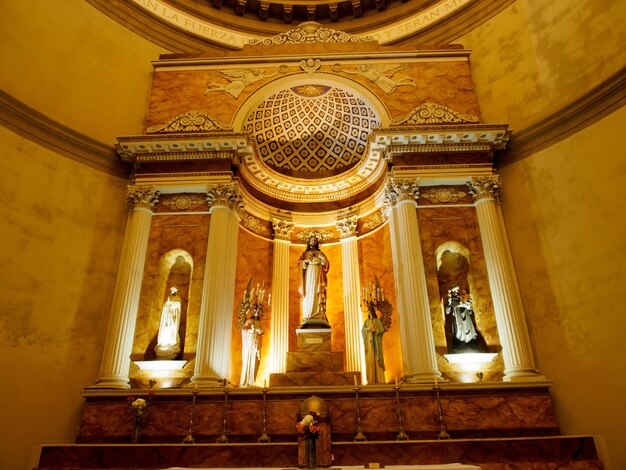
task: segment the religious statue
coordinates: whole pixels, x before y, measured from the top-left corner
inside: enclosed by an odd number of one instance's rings
[[[446,315],[452,315],[453,319],[452,327],[453,337],[453,351],[478,349],[478,334],[472,318],[474,312],[471,299],[466,291],[459,288],[459,286],[455,286],[448,290],[447,298],[448,296],[447,305],[445,311]]]
[[[385,368],[383,349],[383,335],[391,326],[391,315],[392,307],[386,298],[377,278],[375,278],[375,282],[363,288],[362,294],[363,308],[369,314],[361,329],[364,347],[367,384],[386,383],[384,374]],[[376,311],[378,309],[381,313],[381,317],[379,318]]]
[[[181,311],[181,299],[178,294],[178,289],[171,286],[169,295],[162,308],[160,324],[155,351],[157,359],[171,360],[176,358],[180,351],[180,343],[179,330]]]
[[[239,307],[239,319],[238,324],[242,337],[242,367],[240,379],[240,386],[254,386],[261,356],[261,336],[264,332],[261,327],[261,318],[263,310],[263,302],[265,298],[265,290],[264,286],[257,285],[251,289],[252,279],[250,279]],[[267,306],[270,305],[271,294],[268,294]]]
[[[306,251],[299,257],[298,264],[300,271],[300,278],[299,293],[301,297],[302,321],[300,328],[330,328],[326,315],[327,273],[329,269],[329,262],[327,256],[319,249],[319,240],[316,236],[311,236],[308,241]]]

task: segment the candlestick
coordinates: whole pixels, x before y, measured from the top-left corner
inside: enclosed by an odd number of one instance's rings
[[[357,387],[358,387],[357,380],[357,376],[355,375],[357,374],[353,375],[354,386]]]
[[[399,378],[395,377],[395,385],[397,388],[398,384],[398,379]]]

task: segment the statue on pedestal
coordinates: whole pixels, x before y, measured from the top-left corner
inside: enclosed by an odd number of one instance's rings
[[[178,289],[171,286],[169,295],[162,308],[160,324],[155,351],[157,359],[166,360],[172,360],[176,358],[180,351],[180,343],[179,330],[181,311],[181,299],[178,294]]]
[[[453,336],[453,351],[466,350],[474,350],[479,349],[478,344],[478,334],[472,318],[474,313],[473,310],[472,300],[466,290],[460,290],[459,286],[455,286],[448,290],[448,297],[445,313],[453,316],[452,330]]]
[[[384,372],[385,368],[382,339],[384,334],[391,326],[391,316],[392,306],[385,297],[376,277],[375,282],[364,288],[362,292],[363,309],[368,312],[368,316],[361,329],[364,346],[367,384],[386,383]],[[381,317],[379,318],[376,311],[378,309],[381,313]]]
[[[242,367],[240,379],[240,386],[254,386],[261,356],[261,336],[264,332],[261,327],[261,318],[263,310],[263,303],[265,296],[265,288],[259,285],[251,289],[252,278],[250,280],[247,287],[244,292],[244,297],[239,307],[239,319],[238,323],[242,337]],[[268,296],[268,308],[270,304],[271,293]]]
[[[326,314],[327,275],[329,268],[329,262],[327,256],[319,249],[319,238],[312,236],[308,239],[306,251],[299,257],[298,264],[300,271],[300,281],[299,292],[301,296],[302,322],[300,328],[330,328]]]

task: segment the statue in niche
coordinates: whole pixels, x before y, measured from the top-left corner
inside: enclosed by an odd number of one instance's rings
[[[478,340],[479,336],[475,326],[473,317],[474,315],[472,301],[467,291],[459,289],[459,286],[455,286],[448,290],[447,297],[447,303],[445,311],[446,315],[452,315],[453,320],[452,324],[453,348],[453,352],[468,351],[475,351],[480,349]]]
[[[327,276],[329,268],[329,262],[327,256],[319,249],[319,240],[315,235],[308,238],[307,247],[298,260],[298,265],[300,272],[300,278],[299,293],[301,297],[302,321],[300,328],[330,328],[326,314]]]
[[[367,384],[386,383],[384,372],[385,368],[383,349],[383,335],[391,326],[391,318],[392,306],[385,297],[376,277],[375,282],[363,288],[362,293],[363,309],[369,314],[361,329],[364,347]],[[378,316],[376,310],[381,311],[381,317]]]
[[[167,360],[171,360],[176,358],[180,351],[180,342],[179,329],[181,313],[181,300],[176,287],[171,287],[169,295],[162,308],[160,324],[155,351],[157,359]]]
[[[264,332],[261,327],[261,318],[263,311],[263,304],[265,297],[265,290],[264,286],[257,285],[251,289],[252,279],[250,279],[239,307],[238,324],[242,337],[242,367],[240,379],[240,386],[244,387],[255,385],[256,378],[260,361],[262,340],[261,336]],[[270,304],[271,294],[268,294],[267,302],[268,308]]]

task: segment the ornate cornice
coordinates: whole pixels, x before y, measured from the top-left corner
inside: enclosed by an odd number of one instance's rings
[[[289,241],[291,234],[295,227],[295,223],[285,221],[285,220],[274,218],[273,217],[272,222],[274,233],[274,238],[280,240]]]
[[[365,41],[370,41],[374,38],[354,36],[348,33],[327,28],[316,22],[309,21],[302,23],[296,28],[269,38],[250,41],[250,45],[266,45],[289,44],[318,43],[345,43]]]
[[[476,202],[485,199],[494,199],[498,200],[501,189],[498,176],[496,175],[490,175],[492,176],[478,177],[473,177],[467,184],[469,192]]]
[[[147,134],[176,133],[182,133],[203,132],[216,131],[231,130],[232,126],[219,121],[212,117],[204,113],[197,111],[189,111],[172,119],[166,123],[152,126],[147,129]]]
[[[340,238],[343,239],[356,236],[357,223],[358,217],[353,215],[352,217],[348,217],[343,219],[336,222],[336,226],[340,234]]]
[[[207,201],[210,210],[215,207],[225,207],[239,213],[243,208],[243,199],[237,183],[231,183],[227,184],[221,184],[209,186],[207,188]]]
[[[138,209],[147,209],[152,210],[158,201],[160,194],[158,190],[153,186],[133,186],[129,185],[127,188],[127,197],[131,210]]]
[[[127,179],[130,173],[130,167],[120,161],[113,147],[100,142],[59,123],[19,101],[0,89],[0,124],[21,136],[52,151],[93,168],[111,175]]]
[[[478,117],[468,114],[459,113],[445,106],[434,103],[427,102],[415,108],[406,115],[392,119],[391,124],[394,125],[405,124],[409,125],[420,124],[441,124],[464,123],[478,123]]]

